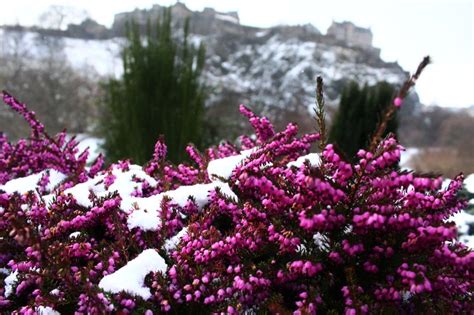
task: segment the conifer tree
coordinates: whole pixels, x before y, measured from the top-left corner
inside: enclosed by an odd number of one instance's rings
[[[200,147],[202,143],[202,130],[205,93],[204,88],[199,79],[204,65],[205,50],[203,44],[197,48],[189,43],[189,21],[185,22],[182,39],[175,39],[172,33],[171,11],[167,9],[154,28],[149,21],[144,39],[137,24],[133,23],[127,28],[127,43],[122,52],[123,74],[122,78],[109,80],[105,85],[105,102],[108,113],[104,117],[102,124],[106,141],[105,146],[107,158],[111,160],[130,158],[136,163],[142,164],[151,158],[154,146],[160,135],[164,135],[168,148],[168,158],[176,163],[184,160],[183,148],[190,142]]]
[[[350,159],[354,159],[357,152],[360,148],[367,148],[369,139],[372,135],[385,107],[389,105],[395,91],[394,87],[386,82],[381,82],[373,86],[364,85],[361,88],[357,82],[353,81],[347,84],[342,91],[339,108],[332,125],[329,136],[329,141],[336,144],[346,155]],[[396,116],[389,123],[385,134],[391,133],[396,133],[397,127]]]

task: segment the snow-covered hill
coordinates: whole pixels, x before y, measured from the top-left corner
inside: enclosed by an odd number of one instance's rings
[[[356,80],[362,84],[366,83],[371,84],[384,80],[393,83],[402,83],[408,74],[397,64],[384,62],[379,56],[380,50],[371,46],[371,41],[363,45],[352,45],[347,41],[337,40],[334,36],[321,34],[316,28],[310,25],[296,26],[278,26],[264,29],[241,25],[235,13],[220,13],[208,8],[202,12],[193,12],[178,2],[173,8],[173,18],[178,22],[189,16],[191,20],[191,38],[195,43],[204,42],[207,51],[206,68],[203,77],[210,91],[209,106],[225,103],[229,106],[236,106],[235,102],[258,104],[268,107],[288,108],[301,110],[313,106],[316,75],[322,76],[325,82],[329,106],[334,105],[345,82],[349,80]],[[120,53],[124,40],[122,36],[125,20],[133,18],[143,24],[150,18],[158,17],[163,7],[155,6],[150,10],[127,12],[116,15],[114,26],[109,30],[110,38],[101,40],[61,37],[64,45],[64,51],[72,65],[80,70],[89,65],[103,76],[120,75],[122,71]],[[0,53],[10,49],[6,38],[10,32],[5,29],[0,35]],[[34,50],[34,38],[37,34],[30,32],[24,38]],[[343,27],[347,24],[342,23],[335,27]],[[52,34],[45,30],[42,34]],[[72,35],[65,31],[64,36]],[[366,32],[370,30],[356,28]]]
[[[268,34],[253,42],[244,41],[237,44],[230,40],[224,43],[220,43],[221,38],[203,38],[210,49],[206,77],[208,83],[216,88],[213,92],[213,98],[224,98],[229,94],[239,94],[243,103],[253,103],[257,102],[283,108],[289,106],[299,106],[310,107],[314,105],[315,76],[322,76],[325,83],[327,96],[333,101],[338,98],[343,82],[349,80],[356,80],[362,83],[374,84],[379,81],[385,80],[392,83],[401,83],[405,78],[406,74],[400,67],[384,65],[377,66],[366,63],[364,55],[365,51],[354,48],[339,46],[334,46],[319,42],[309,41],[297,38],[288,39],[277,32],[268,31]],[[220,46],[225,46],[227,53],[219,52]]]

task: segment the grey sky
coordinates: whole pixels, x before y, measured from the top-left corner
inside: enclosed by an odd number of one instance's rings
[[[280,24],[300,24],[311,23],[324,33],[332,20],[340,21],[349,20],[361,26],[372,28],[374,36],[374,46],[382,48],[382,58],[387,61],[397,61],[408,71],[413,71],[423,56],[430,53],[434,62],[419,81],[417,90],[424,104],[436,104],[444,106],[463,106],[474,105],[473,73],[474,69],[473,27],[473,0],[352,0],[289,0],[272,1],[240,0],[182,0],[191,10],[201,10],[205,7],[212,7],[219,11],[238,11],[242,24],[265,27]],[[149,8],[154,3],[165,5],[174,4],[174,0],[74,0],[21,0],[9,1],[1,0],[0,24],[10,23],[33,24],[38,20],[38,16],[53,4],[72,6],[86,10],[91,17],[110,27],[115,13],[132,10],[136,8]]]

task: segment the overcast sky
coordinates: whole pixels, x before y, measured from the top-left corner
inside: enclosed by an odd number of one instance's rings
[[[374,35],[374,46],[382,48],[382,58],[386,61],[398,61],[405,70],[413,72],[421,58],[428,54],[432,57],[433,63],[419,80],[417,90],[423,103],[447,106],[463,106],[474,105],[474,47],[473,0],[288,0],[269,1],[263,0],[181,0],[192,10],[201,10],[206,7],[212,7],[219,11],[238,11],[242,24],[265,27],[281,24],[301,24],[312,23],[324,34],[332,21],[351,21],[358,25],[371,28]],[[38,16],[53,4],[71,6],[87,11],[92,18],[110,27],[115,13],[132,10],[136,8],[149,8],[155,3],[167,6],[176,2],[170,0],[16,0],[1,0],[0,24],[17,23],[30,25],[38,22]]]

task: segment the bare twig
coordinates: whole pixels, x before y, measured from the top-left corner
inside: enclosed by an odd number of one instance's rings
[[[412,87],[415,85],[417,80],[426,66],[430,63],[430,56],[425,56],[419,65],[415,73],[408,78],[403,85],[397,95],[387,107],[383,115],[371,140],[371,143],[369,148],[370,152],[375,150],[383,135],[387,127],[388,123],[393,117],[396,111],[403,101]]]
[[[314,109],[315,113],[315,117],[317,124],[319,128],[320,138],[319,147],[322,152],[326,144],[327,140],[326,130],[325,115],[325,104],[323,92],[323,81],[320,75],[317,77],[316,96],[317,107]]]

